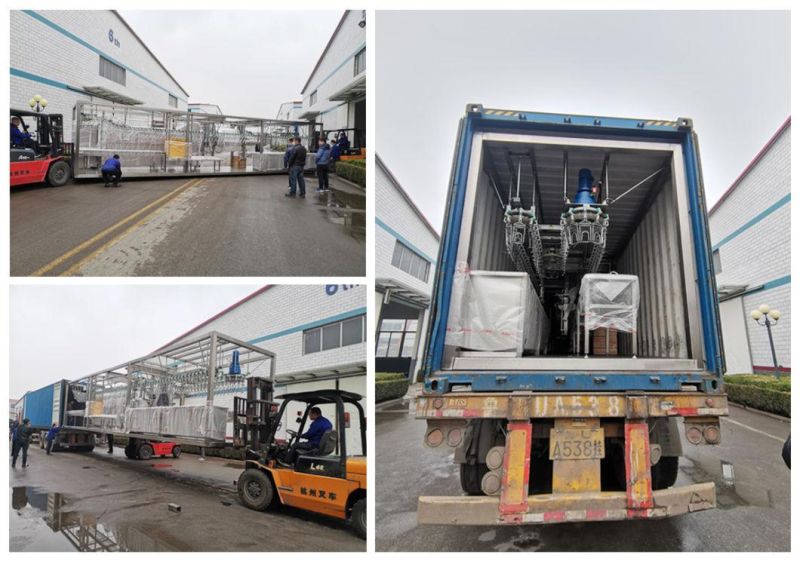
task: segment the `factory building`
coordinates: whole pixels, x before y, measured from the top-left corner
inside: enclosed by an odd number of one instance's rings
[[[185,333],[164,346],[191,340],[215,331],[243,340],[275,353],[277,358],[275,370],[277,383],[274,395],[311,390],[334,388],[366,395],[366,287],[359,285],[275,285],[261,289]],[[213,404],[227,407],[232,418],[234,396],[244,396],[246,392],[244,384],[240,382],[216,388]],[[203,405],[207,399],[204,391],[186,397],[184,405]],[[358,452],[361,447],[358,433],[348,433],[348,452]],[[333,408],[325,407],[322,412],[333,421]],[[228,435],[232,433],[232,424],[229,418]],[[358,420],[351,413],[352,421]]]
[[[187,109],[188,112],[193,113],[199,113],[215,115],[224,115],[221,109],[218,105],[209,103],[189,103]]]
[[[354,147],[365,148],[366,116],[366,27],[365,10],[347,10],[344,14],[302,89],[302,109],[299,120],[313,120],[322,124],[325,131],[349,130],[348,135]]]
[[[375,304],[376,372],[404,372],[413,381],[423,357],[436,260],[439,246],[439,235],[420,211],[380,157],[376,155],[376,209]]]
[[[775,351],[781,371],[789,372],[791,365],[791,248],[790,236],[791,154],[790,144],[791,121],[789,117],[709,212],[713,262],[720,299],[720,313],[727,369],[728,374],[759,372],[773,372],[773,361],[766,327],[758,325],[749,315],[764,303],[780,312],[778,323],[772,327]]]
[[[105,10],[87,11],[65,10],[61,11],[11,10],[10,15],[10,104],[13,109],[29,110],[29,100],[37,94],[47,101],[46,113],[64,114],[64,140],[71,143],[73,135],[73,109],[78,101],[109,101],[120,104],[186,110],[189,95],[116,11]]]
[[[300,116],[303,112],[303,105],[302,101],[291,101],[289,102],[285,102],[280,105],[276,118],[276,119],[286,121],[300,121]]]

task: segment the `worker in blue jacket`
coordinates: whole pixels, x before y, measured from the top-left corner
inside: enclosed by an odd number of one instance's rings
[[[119,155],[115,154],[113,156],[105,161],[101,167],[101,171],[106,188],[113,183],[113,187],[118,187],[122,175],[121,170],[121,164]]]
[[[289,454],[289,462],[292,464],[300,453],[307,453],[312,454],[319,449],[321,440],[324,434],[333,428],[332,424],[328,419],[323,416],[319,407],[315,406],[309,410],[309,418],[312,422],[307,432],[299,436],[299,439],[305,439],[305,442],[297,442],[291,448]]]
[[[38,153],[38,148],[37,143],[33,140],[32,135],[25,130],[20,130],[20,126],[22,125],[20,118],[12,116],[10,126],[10,143],[12,147],[21,147],[34,149]]]
[[[331,158],[331,148],[323,136],[318,139],[318,148],[315,157],[316,171],[319,183],[316,193],[329,192],[329,166]]]
[[[57,436],[61,429],[60,427],[53,423],[47,433],[46,438],[46,454],[49,455],[51,454],[52,445]]]

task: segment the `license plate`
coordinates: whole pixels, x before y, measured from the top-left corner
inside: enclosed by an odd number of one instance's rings
[[[603,429],[564,429],[560,430],[552,429],[550,436],[550,446],[549,459],[554,460],[567,460],[600,459],[605,457]]]

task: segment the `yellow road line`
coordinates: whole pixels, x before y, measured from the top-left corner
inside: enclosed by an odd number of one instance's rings
[[[128,222],[155,206],[163,202],[183,189],[188,187],[193,183],[195,183],[203,179],[192,179],[154,201],[111,226],[98,233],[92,237],[43,266],[31,273],[29,276],[42,276],[57,267],[68,259],[84,250],[121,226]]]
[[[58,275],[60,276],[69,276],[73,275],[106,250],[115,244],[145,223],[158,213],[164,206],[162,205],[153,210],[130,226],[119,234],[113,237],[101,246],[67,269]],[[169,201],[173,200],[179,195],[190,188],[198,185],[203,179],[196,179],[196,180],[180,188],[180,192],[174,191],[169,194],[174,196]],[[169,202],[167,200],[164,205]]]

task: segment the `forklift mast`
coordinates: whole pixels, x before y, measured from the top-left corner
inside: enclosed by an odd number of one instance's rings
[[[242,447],[246,447],[258,451],[266,449],[269,445],[274,434],[275,416],[279,405],[273,401],[273,383],[269,378],[252,377],[247,379],[247,397],[234,397],[234,445]]]

